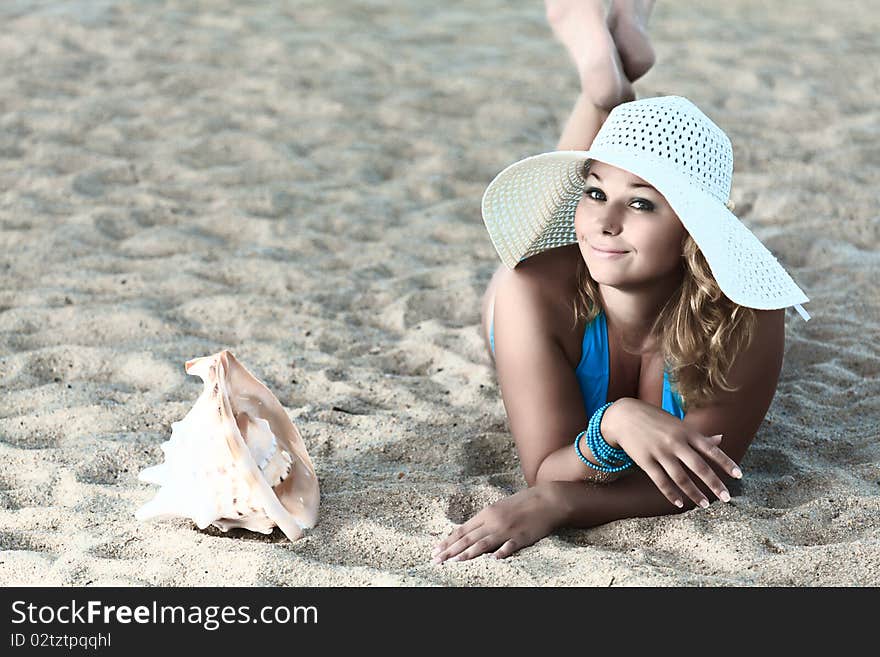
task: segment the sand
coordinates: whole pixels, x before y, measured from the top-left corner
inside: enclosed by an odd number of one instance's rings
[[[637,96],[687,95],[732,136],[735,153],[733,195],[738,212],[811,296],[809,324],[788,310],[784,369],[776,398],[742,466],[746,476],[734,501],[669,517],[622,520],[597,528],[563,530],[508,559],[432,565],[431,546],[472,513],[524,486],[495,377],[479,333],[479,299],[498,261],[480,219],[480,195],[495,173],[521,157],[553,149],[578,89],[577,74],[546,24],[542,4],[479,0],[447,6],[433,2],[74,2],[42,0],[0,6],[0,316],[0,585],[62,585],[821,586],[880,585],[880,340],[880,216],[878,212],[880,15],[870,2],[799,2],[797,11],[757,0],[660,2],[650,23],[659,64],[636,84]],[[155,493],[136,473],[162,460],[160,445],[194,402],[202,385],[183,371],[184,361],[227,348],[271,388],[302,432],[321,481],[321,522],[296,544],[281,536],[199,529],[185,519],[139,524],[133,512]]]

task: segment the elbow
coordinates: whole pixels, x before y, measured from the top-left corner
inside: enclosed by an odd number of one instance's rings
[[[583,482],[585,478],[584,473],[572,471],[560,472],[558,468],[549,467],[548,459],[544,459],[532,473],[524,471],[524,475],[528,486],[532,487],[538,484],[544,484],[552,482]]]
[[[524,467],[522,471],[528,487],[533,487],[538,484],[546,483],[553,480],[546,465],[546,459],[537,464],[537,466],[528,469]]]
[[[524,478],[528,487],[530,488],[545,480],[541,474],[540,464],[539,467],[529,470],[524,467],[522,469]]]
[[[554,469],[551,464],[550,454],[536,463],[528,467],[524,464],[522,469],[524,477],[528,487],[533,487],[538,484],[542,484],[558,480],[558,477],[555,476]]]
[[[578,467],[574,469],[561,470],[557,467],[553,467],[548,463],[549,459],[542,462],[531,477],[524,471],[526,481],[529,487],[539,484],[544,484],[554,482],[566,482],[604,484],[610,483],[619,479],[628,474],[631,470],[626,470],[610,473],[589,468]]]

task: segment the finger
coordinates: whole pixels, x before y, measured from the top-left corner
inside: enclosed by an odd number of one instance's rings
[[[469,532],[453,543],[447,548],[433,557],[434,563],[439,563],[448,559],[454,558],[485,536],[490,533],[488,528],[483,524]]]
[[[507,557],[514,553],[519,548],[517,544],[513,539],[509,539],[501,545],[499,549],[494,552],[492,556],[497,559],[502,559]]]
[[[470,559],[495,549],[503,540],[498,538],[496,535],[490,534],[479,539],[458,555],[451,559],[453,561],[462,561]]]
[[[459,525],[442,541],[432,550],[432,558],[447,550],[450,546],[459,540],[470,531],[482,525],[482,520],[475,516],[465,523]]]
[[[450,546],[445,552],[440,554],[441,560],[460,556],[460,555],[474,544],[490,533],[489,528],[485,525],[481,525],[468,533]]]
[[[456,526],[450,534],[434,548],[433,553],[438,553],[474,529],[480,526],[484,523],[483,517],[479,513],[471,517],[467,522]]]
[[[698,452],[691,448],[685,448],[680,454],[680,458],[691,471],[702,479],[705,484],[714,492],[716,496],[724,502],[730,502],[730,495],[728,490],[724,484],[715,472],[701,456]]]
[[[721,468],[730,473],[733,477],[738,479],[742,478],[742,473],[736,462],[731,459],[720,447],[712,445],[707,445],[701,441],[695,441],[694,447],[717,463]],[[709,439],[715,439],[717,436],[710,436]],[[720,443],[720,440],[715,441]]]
[[[453,542],[459,539],[464,534],[463,525],[458,525],[451,531],[449,535],[434,547],[432,551],[432,558],[444,550]]]
[[[676,459],[663,459],[659,462],[668,475],[681,491],[699,506],[706,508],[710,505],[708,500],[695,484],[682,466],[680,460]]]
[[[679,508],[683,508],[683,503],[681,493],[666,473],[663,467],[657,462],[650,462],[643,464],[639,464],[642,469],[649,477],[661,492],[671,503]]]

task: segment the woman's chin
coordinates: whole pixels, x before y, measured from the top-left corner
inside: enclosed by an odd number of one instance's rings
[[[588,271],[592,279],[598,283],[609,285],[613,285],[616,283],[623,283],[626,278],[618,271],[613,271],[613,264],[610,268],[606,262],[596,262],[589,259],[585,259],[585,263]]]

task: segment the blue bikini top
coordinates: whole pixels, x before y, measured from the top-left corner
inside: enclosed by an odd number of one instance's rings
[[[575,372],[587,413],[590,417],[607,399],[610,369],[610,361],[607,332],[607,326],[604,311],[600,311],[594,320],[586,327],[582,343],[582,356]],[[666,370],[664,368],[662,399],[662,409],[682,420],[685,415],[680,396],[671,389]],[[489,341],[493,355],[495,351],[494,338],[494,319],[490,325]]]
[[[600,311],[594,320],[586,327],[582,344],[582,356],[575,372],[587,413],[590,417],[601,406],[606,402],[608,391],[610,368],[607,325],[604,311]],[[662,409],[682,420],[685,415],[680,396],[671,389],[667,373],[664,367],[662,398]]]

